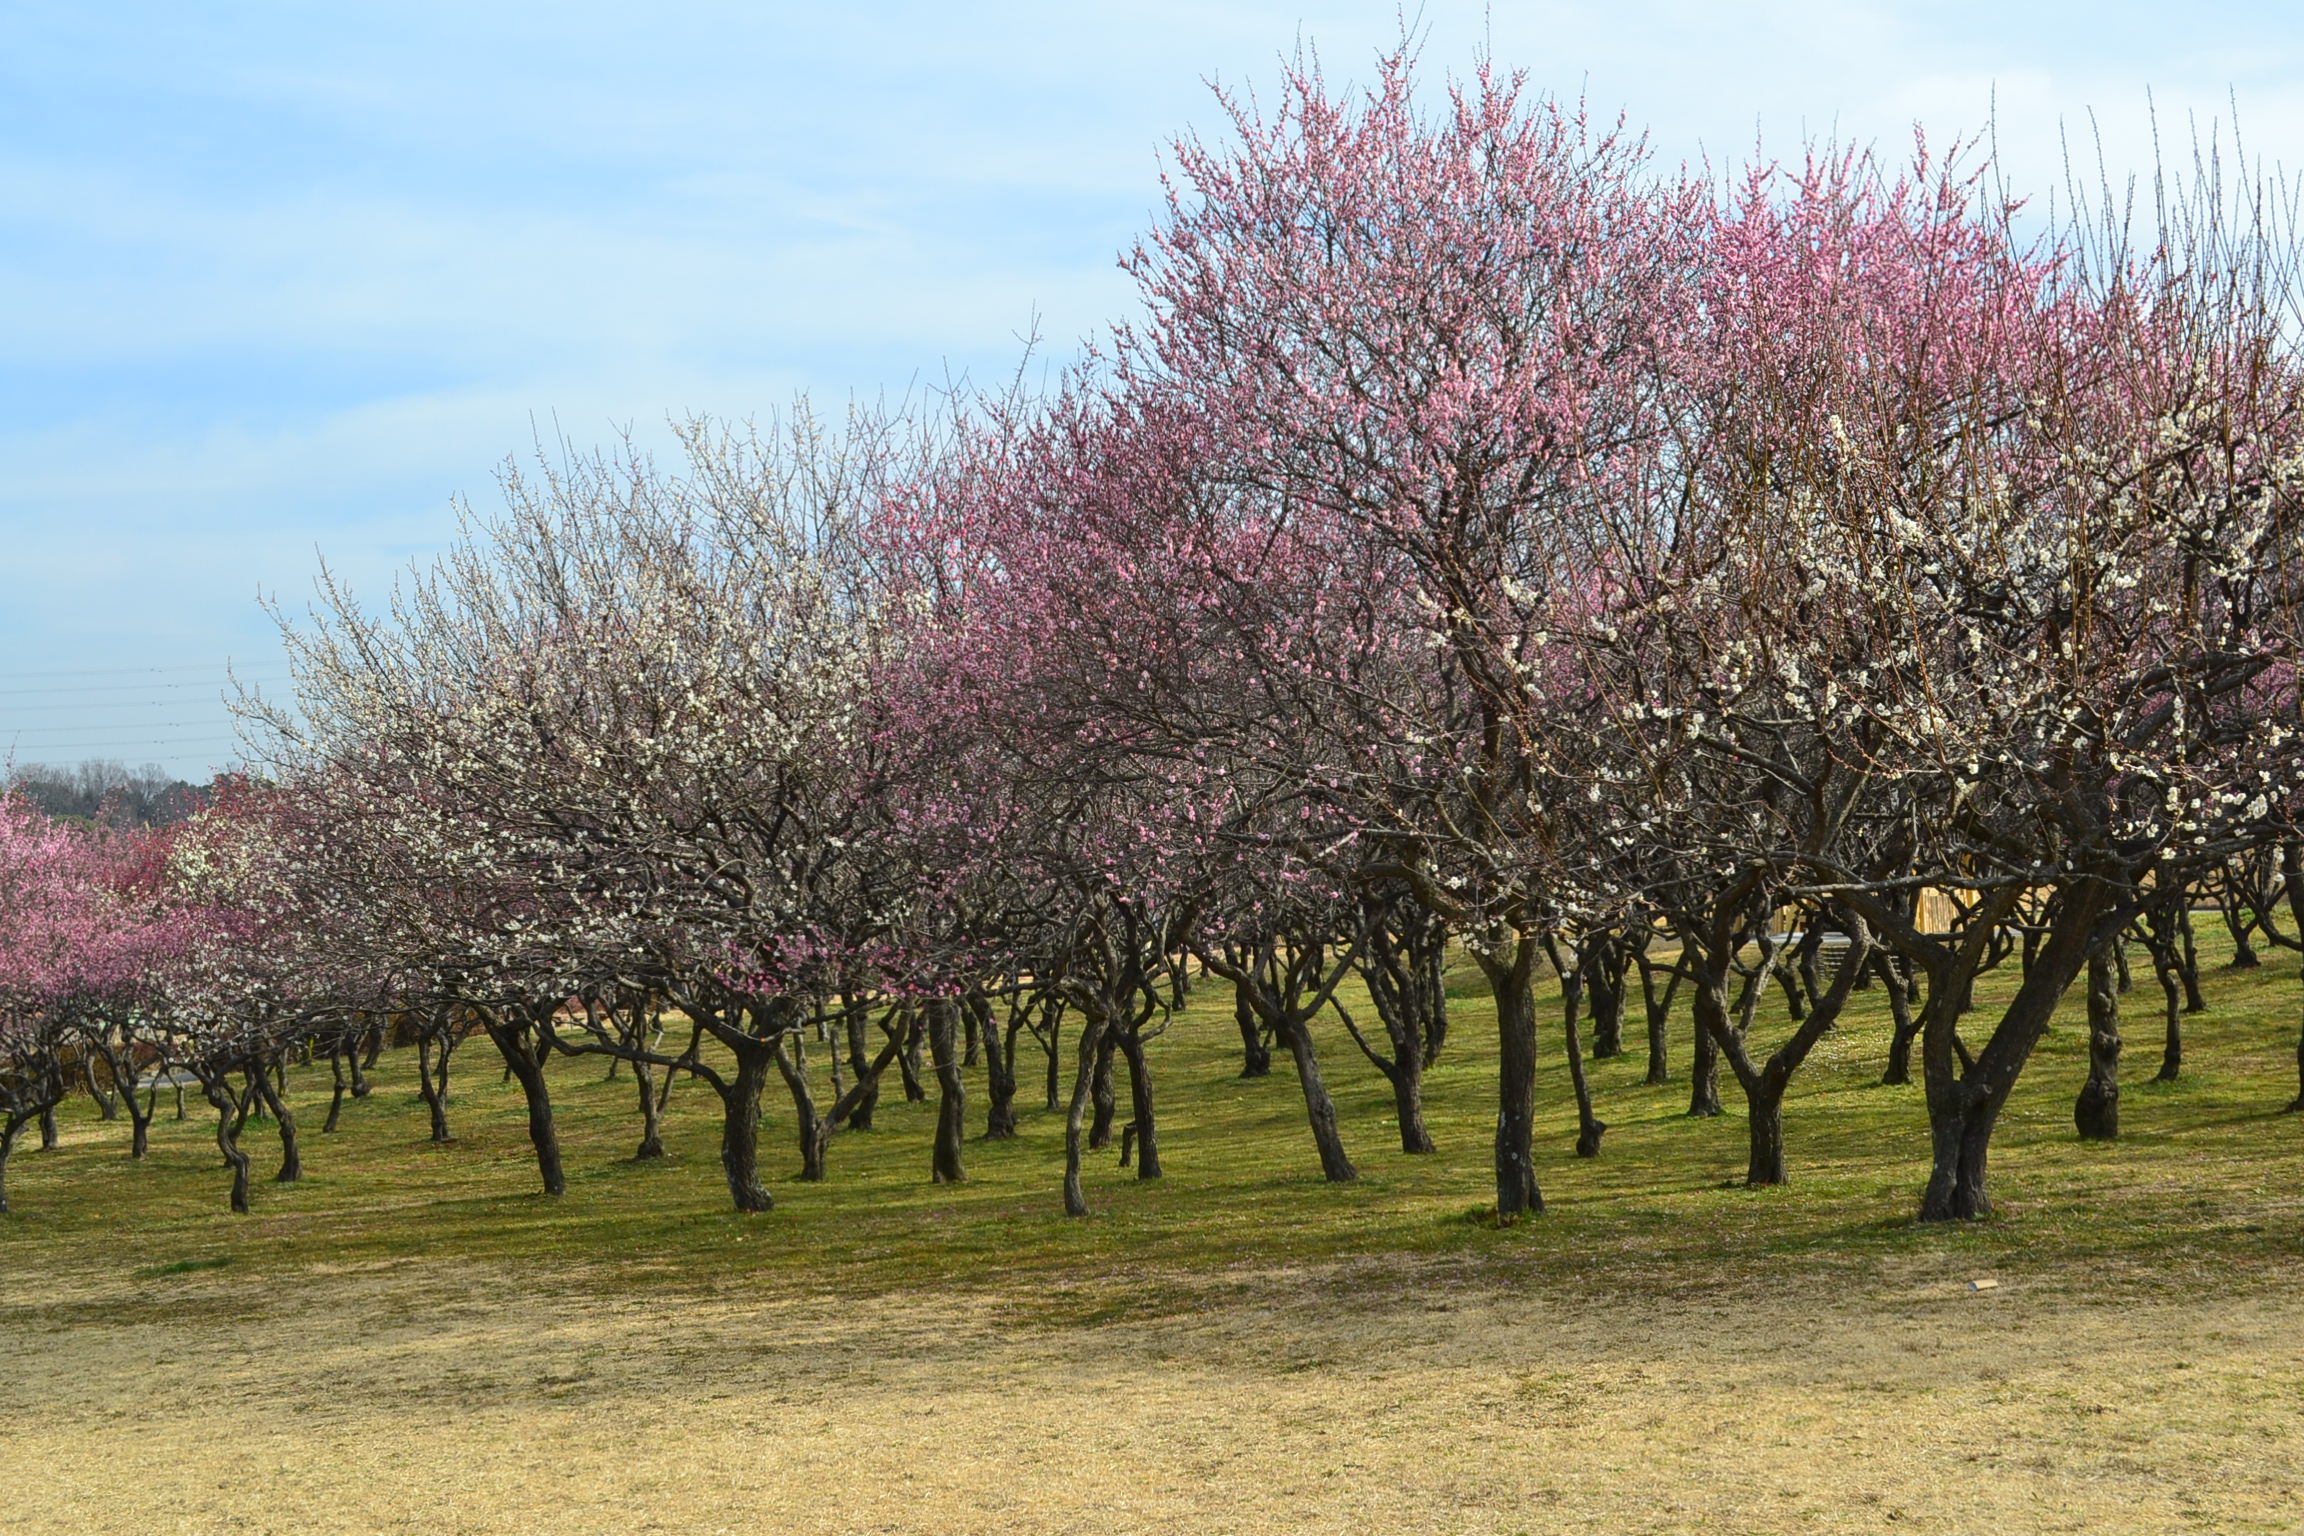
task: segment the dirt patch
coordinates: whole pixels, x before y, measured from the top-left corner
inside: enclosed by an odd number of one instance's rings
[[[1512,1291],[1404,1261],[1212,1277],[1202,1304],[1142,1317],[1118,1283],[1085,1297],[934,1289],[852,1305],[818,1296],[588,1294],[562,1274],[549,1295],[521,1275],[409,1263],[309,1274],[290,1289],[220,1270],[114,1281],[95,1291],[15,1295],[0,1336],[9,1432],[0,1447],[12,1531],[1001,1533],[1114,1532],[2240,1531],[2294,1529],[2304,1516],[2295,1467],[2304,1466],[2304,1304],[2268,1294],[2082,1303],[2026,1280],[1972,1292],[1963,1277],[1900,1273],[1835,1295],[1598,1303]]]

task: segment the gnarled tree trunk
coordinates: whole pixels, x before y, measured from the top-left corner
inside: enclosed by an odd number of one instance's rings
[[[2116,969],[2108,946],[2101,946],[2087,961],[2087,1005],[2090,1043],[2090,1069],[2075,1102],[2074,1117],[2077,1130],[2082,1139],[2111,1140],[2118,1138],[2119,1081],[2118,1063],[2122,1047]]]
[[[545,1193],[555,1197],[565,1193],[566,1185],[553,1110],[543,1067],[543,1047],[529,1028],[503,1019],[493,1008],[483,1015],[484,1028],[502,1055],[508,1072],[519,1082],[527,1106],[529,1135]]]
[[[1582,1055],[1582,1043],[1579,1024],[1581,993],[1573,978],[1564,976],[1563,1033],[1570,1078],[1578,1112],[1579,1130],[1575,1151],[1579,1158],[1592,1158],[1598,1155],[1606,1126],[1594,1112]]]
[[[1692,1001],[1694,1032],[1691,1065],[1691,1095],[1687,1115],[1693,1117],[1718,1117],[1724,1112],[1718,1091],[1718,1048],[1703,1011],[1709,1007],[1717,1015],[1725,1004],[1715,994],[1708,998],[1706,988],[1698,986]]]
[[[8,1214],[11,1210],[6,1193],[6,1176],[11,1156],[21,1132],[34,1116],[28,1114],[9,1116],[4,1125],[0,1125],[0,1215]]]
[[[867,1131],[871,1129],[878,1095],[877,1076],[869,1071],[870,1053],[866,1047],[866,1011],[852,998],[844,998],[847,1015],[846,1027],[850,1068],[863,1090],[857,1097],[846,1122],[849,1129]]]
[[[338,1128],[342,1106],[347,1094],[348,1083],[344,1067],[343,1052],[340,1048],[330,1050],[329,1057],[332,1074],[332,1094],[329,1110],[322,1127],[322,1135],[333,1134]]]
[[[1101,1150],[1110,1143],[1117,1107],[1112,1068],[1115,1049],[1113,1034],[1115,1026],[1108,1021],[1102,1034],[1091,1085],[1092,1115],[1088,1143],[1089,1150]]]
[[[775,1049],[764,1041],[752,1041],[742,1045],[730,1044],[736,1060],[734,1073],[715,1084],[722,1098],[724,1117],[722,1153],[724,1172],[735,1210],[741,1213],[758,1213],[773,1209],[773,1200],[760,1181],[758,1169],[758,1131],[765,1074]]]
[[[1395,1070],[1388,1074],[1394,1097],[1396,1118],[1404,1153],[1412,1155],[1435,1154],[1436,1149],[1426,1123],[1422,1101],[1422,1088],[1425,1063],[1421,1053],[1411,1052],[1395,1061]]]
[[[1620,936],[1613,935],[1594,945],[1586,970],[1586,989],[1592,1024],[1591,1056],[1595,1060],[1612,1059],[1622,1054],[1622,1015],[1626,965],[1623,953],[1624,940]],[[1598,1143],[1596,1135],[1592,1138],[1595,1154]]]
[[[951,999],[937,998],[925,1004],[927,1038],[939,1092],[938,1113],[932,1152],[932,1178],[937,1184],[965,1182],[964,1147],[965,1087],[959,1045],[959,1005]]]
[[[1495,1001],[1499,1042],[1499,1090],[1494,1152],[1498,1220],[1507,1222],[1521,1215],[1541,1213],[1544,1207],[1533,1164],[1534,1083],[1537,1023],[1531,976],[1539,942],[1533,935],[1514,934],[1498,947],[1504,952],[1481,952],[1479,960]]]
[[[655,1069],[647,1064],[634,1063],[634,1075],[643,1127],[643,1135],[634,1155],[635,1162],[657,1159],[666,1156],[662,1138],[662,1111],[664,1101],[655,1078]]]
[[[1127,1063],[1129,1073],[1137,1171],[1140,1181],[1162,1177],[1151,1079],[1140,1032],[1136,1029],[1116,1032],[1119,1050]]]
[[[1330,1182],[1348,1182],[1357,1179],[1357,1170],[1343,1148],[1334,1102],[1326,1089],[1307,1021],[1283,1020],[1280,1033],[1296,1067],[1324,1178]]]
[[[282,1148],[282,1162],[275,1176],[275,1183],[290,1183],[299,1181],[302,1173],[297,1125],[284,1095],[277,1091],[266,1071],[261,1066],[250,1074],[251,1086],[275,1121]]]
[[[1099,1056],[1103,1053],[1104,1021],[1095,1015],[1085,1015],[1077,1048],[1078,1061],[1074,1085],[1066,1116],[1066,1165],[1063,1196],[1066,1215],[1085,1216],[1090,1213],[1085,1200],[1080,1176],[1084,1125]]]
[[[787,1087],[794,1106],[802,1165],[799,1176],[801,1182],[821,1182],[826,1174],[825,1127],[819,1119],[808,1074],[803,1042],[797,1033],[777,1039],[773,1057]]]
[[[1239,1077],[1247,1079],[1269,1076],[1271,1068],[1270,1052],[1264,1038],[1263,1027],[1251,1000],[1248,982],[1243,979],[1234,982],[1235,999],[1234,1004],[1235,1021],[1243,1041],[1243,1066]]]
[[[2111,900],[2110,888],[2102,881],[2087,877],[2057,893],[2063,906],[1987,1045],[1970,1059],[1954,1040],[1960,1013],[1932,987],[1921,1038],[1931,1127],[1932,1168],[1918,1217],[1923,1221],[1981,1219],[1992,1212],[1987,1186],[1988,1152],[1997,1117],[2064,991],[2086,963],[2090,949],[2114,936],[2095,932]],[[1952,990],[1964,999],[1972,990],[1964,984]]]
[[[1016,1041],[1022,1027],[1020,1017],[1011,1022],[1003,1035],[989,999],[978,996],[969,1001],[969,1013],[982,1037],[982,1051],[986,1072],[988,1106],[985,1139],[991,1141],[1013,1139],[1017,1133],[1017,1118],[1014,1103],[1017,1083],[1015,1064]]]
[[[213,1078],[204,1075],[202,1079],[205,1095],[218,1114],[216,1140],[219,1151],[232,1175],[229,1203],[234,1214],[246,1214],[249,1210],[250,1157],[238,1144],[238,1136],[247,1115],[247,1104],[226,1087],[221,1075]]]
[[[907,1007],[902,1018],[904,1046],[898,1059],[903,1092],[907,1102],[924,1102],[927,1096],[924,1084],[922,1052],[926,1024],[918,1009]]]

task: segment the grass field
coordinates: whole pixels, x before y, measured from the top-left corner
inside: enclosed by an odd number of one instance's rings
[[[2070,1009],[2032,1066],[1995,1144],[1993,1222],[1926,1229],[1909,1222],[1926,1166],[1918,1089],[1878,1087],[1886,1030],[1872,992],[1796,1079],[1786,1116],[1792,1186],[1745,1191],[1742,1121],[1685,1119],[1685,1083],[1644,1088],[1638,1055],[1593,1065],[1605,1152],[1579,1163],[1564,1065],[1548,1040],[1538,1158],[1550,1212],[1510,1230],[1485,1222],[1494,1047],[1485,1000],[1458,997],[1448,1053],[1427,1090],[1437,1157],[1399,1154],[1384,1087],[1335,1028],[1322,1037],[1360,1182],[1322,1184],[1292,1076],[1239,1082],[1228,996],[1211,987],[1154,1047],[1167,1177],[1144,1185],[1099,1153],[1085,1221],[1060,1216],[1061,1119],[1033,1109],[1014,1143],[971,1142],[966,1186],[928,1182],[931,1107],[884,1095],[878,1130],[837,1139],[826,1184],[773,1181],[775,1212],[732,1216],[717,1166],[717,1100],[693,1083],[674,1091],[665,1162],[633,1164],[632,1086],[580,1061],[553,1069],[570,1192],[539,1195],[518,1101],[482,1040],[460,1052],[451,1146],[429,1146],[408,1052],[386,1053],[377,1092],[322,1138],[325,1070],[297,1078],[308,1175],[231,1217],[203,1104],[132,1166],[125,1131],[74,1103],[57,1153],[18,1152],[0,1230],[0,1336],[9,1427],[0,1449],[7,1531],[1317,1532],[2296,1530],[2304,1517],[2304,1118],[2286,1115],[2303,996],[2291,957],[2249,974],[2213,969],[2179,1083],[2145,1083],[2158,1058],[2158,989],[2130,993],[2122,1142],[2082,1145],[2070,1130],[2086,1032]],[[772,1173],[797,1166],[786,1105],[763,1131]],[[260,1125],[247,1140],[268,1175],[274,1148]]]

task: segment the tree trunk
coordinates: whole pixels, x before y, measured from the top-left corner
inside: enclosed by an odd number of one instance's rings
[[[2286,1108],[2288,1112],[2304,1111],[2304,1032],[2300,1032],[2296,1054],[2299,1085],[2298,1095]]]
[[[927,1097],[923,1080],[922,1048],[925,1031],[925,1023],[918,1010],[908,1010],[903,1026],[905,1045],[899,1057],[900,1073],[903,1091],[907,1102],[924,1102]]]
[[[982,1051],[986,1070],[988,1106],[985,1139],[991,1141],[1013,1139],[1017,1133],[1017,1120],[1014,1102],[1016,1088],[1015,1051],[1020,1025],[1012,1025],[1003,1036],[989,999],[977,998],[971,1010],[983,1039]]]
[[[1789,1014],[1796,1024],[1805,1021],[1807,1010],[1806,996],[1795,974],[1795,967],[1787,965],[1772,967],[1773,979],[1785,994]],[[1764,989],[1770,977],[1764,973],[1759,982]]]
[[[799,1176],[800,1182],[822,1182],[826,1175],[826,1145],[825,1128],[818,1115],[808,1074],[803,1039],[796,1033],[778,1038],[773,1057],[786,1084],[794,1106],[802,1164]]]
[[[754,1041],[741,1046],[730,1045],[736,1057],[736,1071],[719,1086],[724,1110],[722,1158],[724,1171],[735,1210],[740,1213],[761,1213],[773,1209],[773,1200],[760,1181],[758,1171],[758,1131],[765,1071],[775,1051],[764,1043]]]
[[[1531,980],[1537,941],[1529,935],[1514,935],[1510,960],[1484,954],[1479,959],[1495,1000],[1499,1041],[1499,1102],[1494,1151],[1498,1220],[1508,1222],[1524,1214],[1540,1214],[1544,1208],[1533,1165],[1533,1118],[1537,1022]]]
[[[1422,1051],[1412,1050],[1396,1054],[1394,1068],[1388,1075],[1392,1086],[1403,1152],[1412,1155],[1434,1154],[1436,1150],[1426,1124],[1422,1099],[1422,1086],[1425,1064]]]
[[[1270,1052],[1264,1038],[1262,1026],[1251,1000],[1248,981],[1235,980],[1235,1018],[1243,1043],[1243,1067],[1239,1077],[1246,1079],[1268,1076],[1271,1068]]]
[[[1913,1011],[1910,991],[1896,969],[1893,957],[1884,949],[1877,952],[1874,961],[1885,984],[1893,1022],[1893,1031],[1887,1066],[1882,1078],[1883,1085],[1901,1085],[1909,1083],[1912,1046],[1920,1031]]]
[[[1748,1120],[1748,1166],[1746,1183],[1748,1187],[1768,1187],[1784,1185],[1789,1181],[1785,1157],[1782,1106],[1790,1074],[1779,1080],[1768,1074],[1763,1074],[1747,1088]]]
[[[965,1099],[965,1088],[958,1036],[959,1004],[949,999],[935,999],[926,1004],[926,1032],[939,1092],[937,1121],[932,1151],[932,1179],[939,1184],[964,1182],[966,1177],[963,1160]]]
[[[1992,1213],[1986,1183],[1989,1144],[1997,1109],[1984,1095],[1962,1084],[1956,1097],[1931,1113],[1932,1170],[1919,1215],[1921,1222],[1980,1219]]]
[[[322,1135],[332,1134],[337,1130],[342,1106],[346,1097],[348,1084],[344,1068],[342,1049],[330,1051],[330,1060],[332,1072],[332,1094],[330,1107],[322,1128]]]
[[[431,1031],[419,1036],[417,1044],[421,1096],[430,1114],[430,1140],[437,1145],[453,1141],[445,1109],[446,1094],[444,1070],[435,1073],[434,1057],[436,1051],[444,1057],[448,1048],[444,1037]]]
[[[660,1159],[666,1155],[662,1139],[662,1099],[658,1093],[654,1067],[641,1063],[635,1063],[633,1073],[637,1088],[638,1104],[643,1124],[643,1135],[634,1155],[634,1161]]]
[[[1800,983],[1800,990],[1810,1008],[1814,1008],[1824,995],[1828,985],[1822,974],[1822,941],[1824,930],[1813,925],[1804,936],[1795,954],[1793,969]],[[1843,964],[1850,957],[1842,955]]]
[[[1669,1002],[1660,1005],[1644,996],[1647,1028],[1647,1064],[1645,1084],[1652,1087],[1666,1085],[1670,1082],[1668,1068],[1668,1038]]]
[[[2179,903],[2177,913],[2177,925],[2180,944],[2180,973],[2186,1000],[2184,1012],[2196,1014],[2207,1011],[2207,1004],[2201,991],[2198,959],[2189,904]]]
[[[1691,1098],[1686,1114],[1691,1117],[1717,1117],[1723,1113],[1718,1087],[1718,1045],[1706,1018],[1706,1012],[1718,1014],[1720,1006],[1716,991],[1699,983],[1694,990],[1692,1005],[1694,1029],[1691,1069]]]
[[[869,1131],[872,1127],[873,1113],[877,1100],[877,1076],[869,1070],[870,1056],[865,1043],[866,1022],[863,1009],[849,1000],[847,1024],[850,1068],[863,1090],[847,1117],[847,1127],[852,1130]]]
[[[1595,1158],[1598,1154],[1606,1126],[1594,1113],[1583,1060],[1576,999],[1572,995],[1564,1009],[1564,1037],[1570,1077],[1579,1116],[1579,1132],[1575,1150],[1579,1158]]]
[[[97,1080],[92,1061],[84,1057],[82,1065],[83,1082],[98,1108],[101,1119],[109,1123],[117,1118],[117,1102],[115,1094]]]
[[[484,1026],[505,1060],[507,1069],[519,1083],[526,1101],[529,1133],[545,1193],[556,1197],[565,1193],[566,1185],[553,1112],[543,1066],[523,1029],[491,1021]],[[441,1065],[445,1075],[445,1055]]]
[[[246,1214],[250,1211],[249,1194],[250,1157],[238,1144],[238,1135],[244,1115],[244,1106],[222,1087],[203,1078],[205,1095],[218,1113],[217,1146],[233,1176],[229,1199],[231,1210],[237,1214]]]
[[[2182,1009],[2180,1005],[2180,984],[2174,973],[2172,964],[2160,970],[2160,979],[2163,985],[2165,1006],[2164,1046],[2162,1060],[2156,1075],[2158,1081],[2176,1081],[2180,1075],[2182,1060]]]
[[[302,1171],[296,1122],[284,1096],[278,1092],[267,1072],[260,1066],[250,1074],[252,1089],[275,1119],[282,1148],[282,1162],[275,1176],[276,1183],[292,1183],[300,1180]]]
[[[1446,940],[1444,932],[1427,950],[1421,964],[1421,989],[1428,1004],[1423,1030],[1424,1048],[1420,1065],[1425,1072],[1437,1064],[1449,1026],[1446,985]]]
[[[1932,1170],[1918,1213],[1921,1221],[1980,1219],[1992,1213],[1987,1188],[1988,1152],[1997,1117],[2062,995],[2087,962],[2090,949],[2115,937],[2094,932],[2111,898],[2109,884],[2087,876],[2058,892],[2063,909],[1987,1044],[1966,1065],[1954,1037],[1960,1015],[1931,992],[1923,1030],[1923,1060],[1931,1128]],[[1972,986],[1958,985],[1958,996],[1972,996]]]
[[[1119,1035],[1119,1049],[1127,1062],[1131,1091],[1131,1102],[1136,1144],[1138,1178],[1143,1181],[1162,1177],[1154,1111],[1153,1088],[1140,1035],[1133,1029]]]
[[[1858,981],[1870,969],[1870,935],[1858,927],[1830,982],[1810,992],[1801,1026],[1764,1064],[1756,1064],[1750,1055],[1747,1032],[1752,1021],[1747,1013],[1732,1032],[1723,1013],[1725,966],[1696,977],[1698,1015],[1719,1051],[1734,1071],[1747,1103],[1748,1162],[1746,1187],[1773,1187],[1788,1182],[1783,1133],[1783,1102],[1790,1079],[1823,1035],[1833,1030]],[[1811,942],[1823,931],[1812,927]],[[1822,981],[1812,969],[1809,982]]]
[[[1091,1087],[1093,1113],[1088,1142],[1089,1150],[1101,1150],[1110,1143],[1116,1111],[1116,1095],[1113,1083],[1112,1067],[1114,1052],[1113,1027],[1107,1022],[1100,1044]]]
[[[40,1150],[44,1152],[60,1150],[60,1134],[55,1113],[55,1108],[52,1104],[42,1108],[38,1116],[41,1141]]]
[[[1623,972],[1614,965],[1618,941],[1612,938],[1596,948],[1594,959],[1588,970],[1586,990],[1591,1013],[1592,1035],[1591,1055],[1594,1060],[1612,1059],[1622,1054],[1622,1036]]]
[[[134,1068],[130,1067],[128,1085],[119,1095],[125,1102],[131,1126],[131,1159],[139,1162],[147,1155],[149,1148],[149,1133],[156,1103],[139,1099],[134,1087]]]
[[[1400,953],[1397,938],[1364,914],[1360,951],[1355,964],[1383,1024],[1390,1047],[1389,1057],[1375,1050],[1342,1007],[1337,1010],[1355,1043],[1391,1085],[1403,1151],[1414,1156],[1435,1151],[1425,1120],[1422,1099],[1423,1078],[1435,1056],[1429,1039],[1433,1029],[1445,1029],[1443,997],[1432,962],[1433,952],[1443,945],[1432,942],[1429,927]]]
[[[2116,969],[2107,945],[2090,956],[2087,969],[2087,1005],[2090,1047],[2090,1069],[2075,1102],[2074,1117],[2079,1136],[2087,1140],[2117,1140],[2119,1099],[2118,1062],[2122,1047]]]
[[[1103,1025],[1095,1016],[1085,1016],[1077,1049],[1078,1062],[1073,1090],[1066,1116],[1066,1168],[1064,1180],[1064,1208],[1068,1216],[1081,1217],[1089,1214],[1081,1183],[1081,1161],[1083,1129],[1096,1071],[1096,1062],[1102,1048]]]
[[[2282,845],[2281,861],[2286,897],[2292,919],[2297,926],[2300,939],[2304,939],[2304,843],[2292,840]],[[2286,1107],[2287,1112],[2304,1112],[2304,1030],[2300,1030],[2296,1050],[2296,1062],[2298,1074],[2298,1094]]]
[[[1357,1179],[1357,1171],[1343,1148],[1334,1103],[1326,1089],[1307,1020],[1282,1020],[1279,1031],[1294,1060],[1325,1180],[1332,1182],[1348,1182]]]
[[[19,1136],[29,1117],[19,1117],[11,1116],[0,1130],[0,1215],[8,1214],[11,1210],[6,1193],[6,1174],[10,1159]]]

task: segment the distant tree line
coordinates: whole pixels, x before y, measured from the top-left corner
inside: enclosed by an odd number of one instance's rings
[[[153,762],[132,770],[117,759],[89,758],[69,768],[34,762],[17,766],[6,778],[7,789],[48,816],[128,828],[166,827],[185,821],[200,807],[200,791]]]

